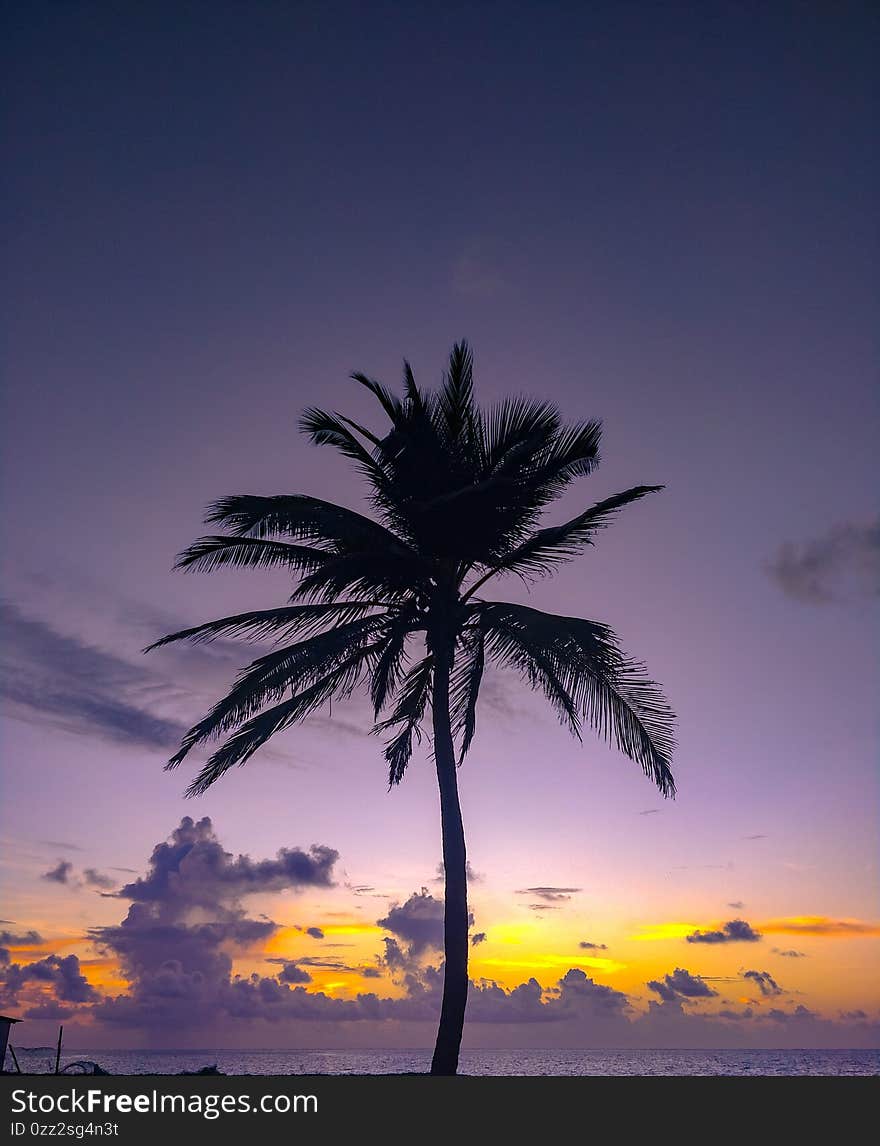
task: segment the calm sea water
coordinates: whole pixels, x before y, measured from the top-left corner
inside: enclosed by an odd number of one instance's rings
[[[463,1051],[460,1068],[462,1074],[497,1076],[705,1076],[880,1075],[880,1050],[679,1051],[627,1050],[543,1051]],[[255,1075],[426,1073],[430,1065],[430,1051],[391,1052],[385,1051],[222,1051],[209,1049],[186,1051],[147,1051],[141,1050],[81,1051],[64,1049],[61,1066],[76,1059],[97,1061],[110,1074],[173,1074],[215,1064],[224,1074]],[[51,1071],[54,1067],[54,1049],[44,1048],[28,1051],[15,1047],[23,1071]],[[13,1064],[7,1055],[6,1070],[12,1069]]]

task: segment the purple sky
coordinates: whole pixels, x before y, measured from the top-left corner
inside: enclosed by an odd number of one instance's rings
[[[676,967],[701,977],[769,971],[794,985],[785,1002],[839,1023],[841,1011],[877,1016],[877,633],[876,162],[871,145],[870,45],[877,28],[868,5],[470,5],[327,5],[30,5],[9,14],[2,507],[4,642],[3,904],[17,934],[36,927],[43,955],[72,949],[102,985],[110,973],[82,936],[117,924],[128,910],[81,873],[144,866],[183,815],[210,816],[223,847],[258,859],[317,843],[339,851],[335,891],[301,889],[314,919],[280,907],[277,887],[260,907],[285,928],[350,916],[374,923],[434,879],[440,848],[434,779],[425,757],[390,795],[362,701],[285,737],[194,805],[180,799],[189,776],[160,771],[180,727],[193,723],[248,659],[247,649],[138,651],[168,629],[284,599],[284,578],[244,573],[171,574],[173,555],[200,532],[203,506],[227,492],[307,492],[358,507],[358,484],[343,465],[296,434],[298,411],[313,402],[372,420],[370,397],[346,379],[357,368],[395,385],[406,355],[422,385],[433,386],[454,340],[471,340],[480,401],[523,392],[555,400],[569,419],[604,419],[603,464],[552,513],[556,520],[628,485],[666,482],[666,491],[626,510],[593,551],[532,592],[535,605],[607,621],[663,685],[679,717],[678,801],[664,805],[635,766],[590,740],[578,747],[531,696],[505,677],[488,679],[478,736],[460,779],[470,857],[483,878],[473,890],[482,974],[510,988],[534,975],[549,989],[577,960],[538,972],[536,961],[616,936],[619,967],[587,970],[640,1006]],[[811,932],[804,959],[769,954],[800,941],[765,928],[760,967],[669,933],[644,956],[640,928],[720,925],[741,915],[756,925],[801,918],[859,922],[867,932]],[[578,889],[539,918],[517,891],[533,887]],[[381,928],[358,938],[362,963],[382,949]],[[75,865],[67,883],[42,877],[62,859]],[[274,974],[248,946],[242,967]],[[383,894],[365,904],[345,882]],[[338,997],[364,986],[344,977]]]

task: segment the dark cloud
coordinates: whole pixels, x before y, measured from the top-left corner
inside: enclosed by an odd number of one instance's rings
[[[819,537],[801,544],[785,543],[779,550],[776,556],[767,566],[767,572],[787,596],[804,603],[818,605],[861,598],[872,598],[880,595],[880,519],[864,524],[846,522],[833,527]]]
[[[48,881],[68,885],[72,883],[73,864],[69,861],[63,860],[59,860],[56,866],[43,874],[41,878]]]
[[[96,736],[118,743],[155,749],[167,749],[177,746],[186,726],[153,714],[147,707],[145,698],[158,681],[151,672],[59,632],[45,622],[26,618],[14,605],[0,602],[0,624],[3,634],[0,656],[0,694],[9,702],[15,715],[82,735]]]
[[[181,910],[192,907],[212,907],[218,903],[238,899],[249,894],[315,886],[332,887],[333,868],[338,858],[338,851],[322,845],[313,845],[307,853],[299,848],[281,848],[274,860],[253,861],[246,854],[234,857],[223,849],[216,837],[210,818],[206,816],[197,822],[186,816],[167,841],[156,845],[152,853],[148,875],[122,887],[118,894],[122,898],[154,905],[160,914],[169,912],[176,917]]]
[[[783,993],[781,988],[768,971],[747,970],[743,974],[743,978],[754,982],[758,987],[762,996],[767,997],[777,996]]]
[[[35,930],[32,929],[25,932],[14,933],[7,930],[0,931],[0,945],[8,947],[28,947],[38,945],[44,942],[42,936]]]
[[[558,905],[542,904],[529,904],[528,908],[533,911],[538,912],[542,912],[555,910],[559,910]]]
[[[746,905],[741,901],[733,901],[729,902],[727,906],[735,910],[742,910]]]
[[[435,898],[423,887],[420,893],[415,893],[402,905],[394,905],[385,917],[378,920],[377,925],[384,928],[406,944],[409,959],[416,958],[430,949],[439,950],[443,947],[444,904],[442,900]]]
[[[868,1017],[867,1013],[861,1009],[855,1009],[857,1010],[843,1011],[839,1011],[839,1016],[843,1021],[854,1022],[862,1022],[867,1021]]]
[[[51,991],[55,1002],[90,1003],[98,999],[99,995],[82,974],[78,957],[74,955],[62,957],[52,954],[42,959],[28,963],[12,963],[5,969],[2,986],[3,1006],[15,1005],[22,988],[30,982],[43,985]]]
[[[306,929],[306,934],[315,939],[321,940],[325,938],[325,934],[322,929],[316,926],[311,926]]]
[[[287,963],[278,974],[277,978],[283,983],[294,984],[303,984],[312,982],[312,976],[305,970],[295,963]]]
[[[706,998],[716,996],[717,992],[713,989],[700,977],[692,975],[688,970],[681,968],[676,968],[672,973],[668,974],[661,980],[654,980],[647,983],[648,988],[658,994],[663,1002],[675,1002],[682,998],[687,999]]]
[[[802,1005],[798,1005],[793,1012],[786,1012],[779,1009],[772,1009],[767,1012],[767,1018],[777,1023],[787,1024],[790,1023],[803,1023],[809,1020],[814,1020],[818,1018],[815,1012]]]
[[[752,841],[765,839],[768,837],[764,834],[753,834],[742,837],[745,841],[746,840]]]
[[[114,887],[117,883],[112,878],[100,872],[93,868],[86,868],[83,872],[83,877],[86,884],[95,887],[106,890]]]
[[[649,810],[644,810],[638,813],[641,816],[647,816],[657,814],[659,815],[660,809],[647,809]]]
[[[755,942],[761,940],[761,934],[753,929],[745,920],[735,919],[725,923],[722,930],[710,931],[697,931],[686,937],[687,943],[718,944],[737,942]]]
[[[550,902],[566,901],[570,899],[572,895],[580,892],[584,889],[577,887],[531,887],[517,890],[516,894],[536,896],[540,899]]]
[[[475,947],[483,943],[487,940],[487,934],[484,932],[478,932],[473,935],[471,939],[471,945]]]
[[[723,1009],[717,1012],[718,1017],[729,1020],[736,1021],[744,1021],[754,1018],[754,1011],[750,1008],[745,1008],[738,1012],[727,1009]]]
[[[185,1026],[209,1020],[213,1014],[257,1014],[261,1007],[272,1007],[290,988],[292,969],[286,980],[253,978],[242,981],[232,976],[233,956],[264,943],[278,929],[273,920],[248,918],[240,901],[251,893],[330,886],[338,854],[334,849],[315,845],[306,852],[299,848],[282,848],[273,860],[253,860],[244,854],[234,857],[221,846],[208,816],[196,822],[185,816],[169,838],[154,847],[146,875],[122,887],[116,896],[132,901],[126,916],[120,925],[94,929],[90,934],[99,948],[116,957],[130,986],[126,994],[104,1000],[95,1013],[100,1021],[138,1026]],[[283,960],[283,967],[296,967],[301,961]]]
[[[86,850],[79,845],[70,842],[58,841],[40,840],[36,842],[57,851],[81,851]]]
[[[792,949],[785,949],[773,948],[771,952],[781,957],[797,958],[806,957],[805,953]]]
[[[599,944],[587,941],[581,941],[579,944],[579,948],[585,950],[607,950],[607,945],[603,944]]]

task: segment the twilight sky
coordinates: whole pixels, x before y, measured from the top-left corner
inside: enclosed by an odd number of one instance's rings
[[[406,355],[422,386],[434,386],[453,341],[467,336],[475,350],[478,399],[525,393],[555,400],[569,419],[604,419],[603,464],[549,515],[557,521],[624,487],[665,482],[666,491],[627,509],[587,555],[532,591],[536,606],[607,621],[662,684],[679,717],[678,800],[664,804],[636,765],[589,738],[578,746],[539,701],[502,674],[487,679],[477,739],[459,778],[473,878],[472,997],[465,1046],[876,1046],[880,1021],[876,660],[878,586],[875,153],[871,145],[871,47],[878,30],[869,5],[654,5],[617,2],[578,5],[22,4],[8,8],[5,328],[2,467],[3,762],[0,1010],[28,1016],[22,1043],[44,1041],[61,1016],[82,1046],[429,1046],[437,1009],[439,820],[433,768],[425,752],[391,793],[363,699],[309,721],[192,803],[181,799],[189,774],[160,770],[178,738],[254,655],[229,643],[139,653],[164,631],[285,599],[285,577],[258,573],[172,574],[173,555],[200,532],[203,506],[225,493],[307,492],[359,508],[359,485],[342,463],[296,434],[298,412],[313,402],[370,420],[371,399],[346,377],[355,368],[396,384]],[[504,582],[497,595],[525,601],[521,588]]]

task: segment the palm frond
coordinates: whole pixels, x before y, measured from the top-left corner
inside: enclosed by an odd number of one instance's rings
[[[349,696],[363,674],[365,663],[376,651],[373,646],[357,652],[331,672],[294,697],[263,712],[248,721],[219,749],[212,755],[186,790],[186,797],[201,795],[232,767],[244,765],[251,756],[276,733],[302,720],[335,695]]]
[[[380,383],[361,372],[353,372],[350,377],[369,390],[377,398],[392,424],[395,424],[402,414],[402,405],[399,398]]]
[[[466,341],[463,340],[455,345],[451,353],[448,366],[437,402],[437,411],[447,444],[454,449],[459,443],[463,432],[471,420],[473,411],[473,356]]]
[[[367,548],[388,551],[398,556],[416,556],[404,540],[376,521],[348,508],[307,495],[278,495],[274,496],[234,495],[219,500],[209,507],[206,522],[221,524],[238,536],[264,537],[279,534],[326,545],[338,552],[347,552]]]
[[[354,651],[358,651],[371,642],[386,623],[384,616],[372,616],[340,625],[307,640],[275,650],[259,658],[239,674],[230,691],[215,704],[208,714],[185,734],[177,751],[168,761],[166,769],[173,769],[179,766],[194,746],[218,737],[251,717],[267,704],[281,699],[287,690],[297,692],[334,670]]]
[[[578,555],[585,545],[591,544],[595,532],[610,525],[615,515],[620,509],[652,492],[662,490],[664,486],[638,486],[603,500],[567,522],[537,531],[520,545],[514,548],[472,586],[465,595],[465,599],[471,597],[481,585],[498,573],[513,573],[526,578],[550,574],[557,565]]]
[[[549,614],[523,606],[494,602],[479,606],[480,623],[487,629],[487,649],[502,660],[516,663],[509,650],[518,649],[540,667],[549,666],[574,707],[575,715],[585,720],[609,742],[640,765],[665,797],[676,794],[670,763],[674,746],[674,716],[657,685],[646,676],[644,666],[623,656],[614,633],[606,626],[587,620]],[[553,705],[561,712],[558,700]]]
[[[303,636],[332,620],[338,625],[357,618],[376,607],[375,603],[347,601],[336,601],[331,603],[300,605],[248,612],[214,620],[164,636],[143,649],[146,653],[174,642],[188,640],[194,643],[207,643],[222,636],[228,639],[243,638],[253,641],[269,639],[286,640],[296,635]]]
[[[311,547],[258,538],[216,535],[200,537],[179,554],[175,562],[175,569],[195,570],[209,572],[224,566],[241,567],[271,567],[286,566],[296,571],[311,571],[317,569],[330,558],[327,553]]]
[[[401,726],[395,735],[386,743],[384,755],[389,765],[389,788],[400,784],[413,751],[413,739],[420,740],[421,734],[420,726],[430,694],[434,662],[433,656],[429,654],[408,671],[398,692],[396,705],[389,718],[376,725],[374,731],[379,731]]]
[[[412,631],[412,616],[402,615],[388,626],[386,643],[381,655],[378,659],[370,684],[371,699],[374,707],[374,717],[378,718],[388,699],[395,691],[406,663],[406,643]]]
[[[450,712],[453,734],[461,736],[458,764],[462,764],[475,735],[477,703],[485,666],[485,635],[481,626],[477,624],[465,628],[462,633],[462,655],[456,658],[450,682]]]

